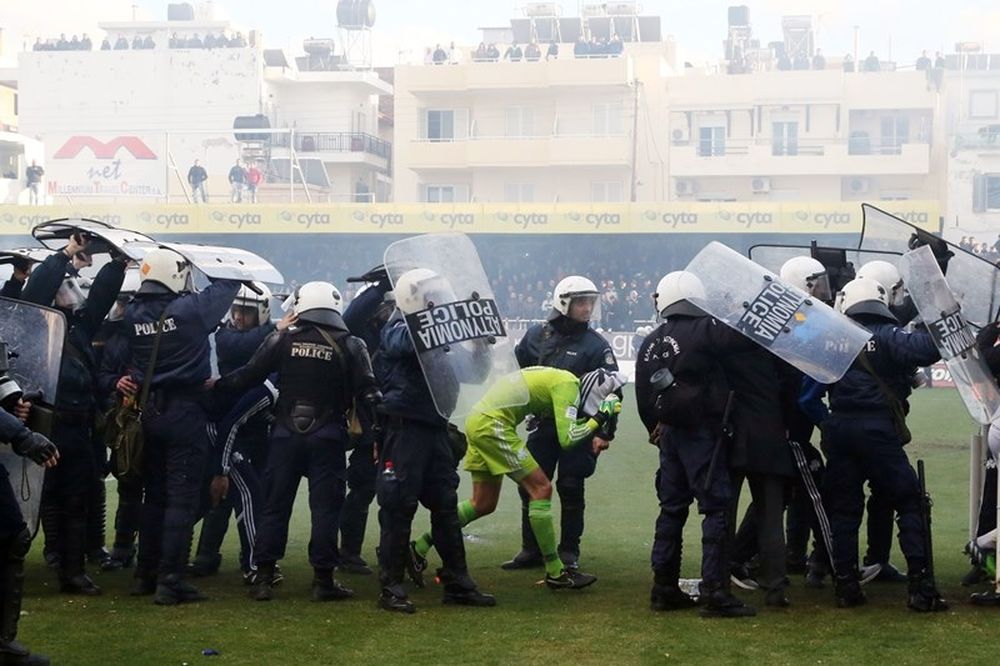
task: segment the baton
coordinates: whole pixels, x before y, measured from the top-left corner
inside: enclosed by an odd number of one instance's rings
[[[710,462],[707,475],[704,480],[703,489],[707,493],[711,486],[711,480],[714,475],[717,464],[720,451],[724,443],[725,439],[731,435],[731,430],[729,426],[729,421],[734,399],[734,391],[730,390],[727,397],[722,420],[722,430],[717,438]]]

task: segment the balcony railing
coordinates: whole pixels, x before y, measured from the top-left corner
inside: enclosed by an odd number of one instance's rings
[[[904,145],[915,144],[926,145],[930,142],[919,137],[909,141],[873,143],[866,137],[852,137],[848,139],[828,139],[824,140],[808,139],[803,140],[766,138],[750,139],[728,139],[720,143],[695,139],[687,140],[674,140],[671,144],[675,147],[693,147],[697,157],[715,157],[746,156],[752,154],[759,154],[769,146],[771,156],[822,156],[832,153],[843,153],[845,145],[847,155],[902,155]],[[1000,131],[997,132],[996,147],[1000,149]]]
[[[321,152],[364,152],[391,161],[392,143],[366,133],[346,132],[322,133],[306,133],[294,132],[294,149],[300,153]],[[272,145],[281,148],[289,148],[289,134],[281,134],[274,136]]]
[[[954,136],[954,146],[955,150],[971,149],[994,150],[1000,150],[1000,124],[988,124],[975,131],[960,132]]]

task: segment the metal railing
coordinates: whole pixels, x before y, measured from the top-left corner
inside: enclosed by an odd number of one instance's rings
[[[302,153],[319,152],[364,152],[391,161],[392,144],[371,134],[354,132],[313,133],[303,132],[294,132],[294,149]],[[282,148],[289,148],[290,134],[277,134],[272,139],[272,146]]]
[[[901,155],[904,145],[929,145],[929,141],[922,138],[915,138],[910,141],[873,143],[866,138],[858,137],[818,140],[814,139],[802,140],[776,139],[769,136],[749,140],[743,139],[727,139],[724,143],[702,142],[695,138],[684,140],[672,140],[672,146],[693,148],[699,157],[721,157],[750,155],[754,146],[770,146],[772,156],[825,156],[828,147],[846,144],[848,155]],[[995,147],[1000,148],[1000,134]]]

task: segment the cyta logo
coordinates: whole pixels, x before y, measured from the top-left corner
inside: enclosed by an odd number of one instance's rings
[[[245,226],[251,226],[260,225],[262,221],[261,215],[256,213],[233,213],[227,214],[223,211],[217,210],[211,214],[213,221],[220,223],[225,223],[235,227],[241,229]]]
[[[666,225],[675,230],[680,225],[698,225],[698,213],[684,213],[664,212],[661,217],[661,221]]]
[[[156,215],[155,220],[156,225],[169,229],[175,226],[185,226],[189,225],[189,215],[182,213],[161,213]]]
[[[540,213],[517,213],[513,215],[513,223],[525,230],[528,226],[539,225],[548,225],[548,214]]]
[[[301,213],[297,215],[296,220],[297,224],[304,225],[307,229],[311,228],[315,225],[328,225],[332,222],[328,213]]]
[[[374,213],[369,215],[369,223],[376,226],[381,229],[388,225],[395,226],[402,226],[404,223],[404,216],[401,214],[376,214]]]
[[[585,216],[586,225],[592,226],[596,229],[600,229],[604,225],[621,225],[621,219],[620,214],[614,213],[590,213]]]
[[[816,212],[813,216],[813,223],[822,227],[825,229],[831,226],[837,226],[850,225],[852,221],[852,217],[850,213],[842,212],[828,211],[826,212]]]
[[[451,214],[442,214],[440,217],[440,223],[450,229],[453,229],[460,225],[469,226],[474,225],[475,221],[475,215],[471,213],[455,213]]]
[[[930,218],[927,212],[915,211],[893,211],[890,213],[914,225],[927,225]]]
[[[759,225],[769,225],[773,223],[773,216],[771,213],[759,212],[742,212],[736,214],[736,220],[738,224],[747,228]]]

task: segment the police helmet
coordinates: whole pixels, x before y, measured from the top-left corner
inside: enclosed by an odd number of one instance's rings
[[[456,299],[453,291],[447,280],[435,271],[424,268],[416,268],[403,273],[398,279],[393,289],[396,305],[404,315],[415,313],[433,306],[452,302]]]
[[[285,301],[284,308],[293,312],[297,315],[300,321],[310,322],[347,330],[341,316],[342,306],[342,297],[340,292],[333,284],[323,281],[312,281],[304,284],[297,288]]]
[[[873,279],[859,277],[847,283],[838,295],[838,303],[840,311],[845,315],[854,316],[865,314],[878,316],[895,321],[895,317],[888,308],[888,292],[880,283]]]
[[[882,260],[874,260],[863,264],[857,272],[857,277],[862,277],[874,280],[879,283],[887,290],[889,304],[898,304],[903,295],[903,282],[897,267],[890,262]]]
[[[173,293],[178,294],[191,289],[191,271],[189,262],[181,255],[173,250],[161,247],[150,251],[143,259],[140,269],[141,279],[143,286],[147,283],[156,283]]]
[[[271,301],[272,295],[270,290],[267,286],[260,282],[254,281],[253,284],[257,291],[244,284],[240,289],[235,298],[232,307],[250,308],[256,310],[258,325],[262,325],[271,320]]]
[[[811,256],[798,256],[787,260],[782,266],[780,272],[780,280],[824,301],[831,301],[832,294],[826,268],[821,262]]]
[[[556,285],[552,299],[553,310],[551,319],[560,315],[568,316],[573,299],[589,297],[596,300],[599,295],[598,289],[592,281],[585,277],[577,275],[572,275],[564,278]]]
[[[83,308],[86,302],[86,296],[79,277],[73,275],[65,277],[55,295],[54,306],[59,309],[74,313]]]
[[[705,314],[702,310],[689,301],[692,299],[704,299],[706,295],[703,283],[695,274],[685,271],[675,271],[667,274],[660,280],[653,296],[658,316],[665,317],[672,315],[680,315],[699,316]]]

